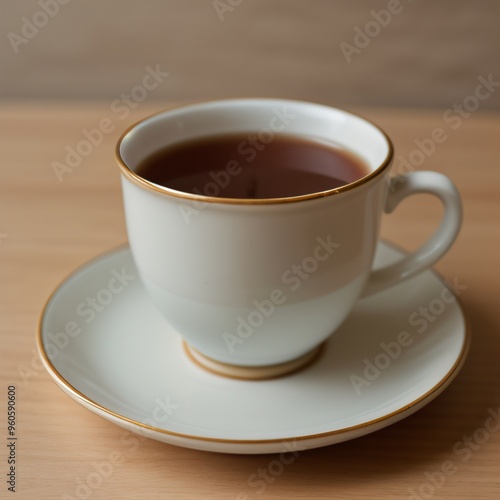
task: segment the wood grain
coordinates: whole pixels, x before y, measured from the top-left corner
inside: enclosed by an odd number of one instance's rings
[[[450,176],[462,193],[465,210],[464,226],[458,241],[436,268],[447,278],[468,286],[461,296],[468,313],[473,339],[470,355],[460,375],[442,395],[414,415],[386,429],[346,443],[305,452],[262,488],[248,483],[250,478],[277,457],[271,456],[232,456],[194,451],[145,440],[136,447],[121,442],[124,431],[80,407],[60,391],[42,368],[35,352],[35,331],[39,315],[50,292],[76,267],[91,258],[126,241],[118,172],[113,157],[114,145],[120,132],[135,120],[168,106],[164,103],[143,104],[123,120],[112,116],[108,103],[73,103],[57,104],[32,102],[0,105],[1,176],[0,191],[0,350],[0,407],[4,419],[8,385],[17,387],[18,434],[17,499],[91,498],[172,499],[315,498],[319,499],[368,498],[401,499],[412,498],[499,498],[500,431],[482,432],[490,411],[500,412],[500,314],[498,305],[500,148],[500,123],[495,115],[475,113],[453,131],[438,111],[368,109],[356,110],[382,126],[393,138],[398,155],[408,156],[417,146],[414,141],[428,137],[436,126],[447,130],[448,138],[417,168],[437,170]],[[383,236],[405,248],[414,248],[435,228],[441,211],[438,204],[423,197],[410,199],[384,220]],[[94,128],[103,117],[110,117],[115,128],[89,156],[59,183],[51,163],[64,160],[66,145],[74,146],[83,138],[81,130]],[[76,488],[94,472],[94,465],[116,458],[112,472],[87,496],[87,490]],[[0,472],[5,480],[7,448],[0,446]],[[7,498],[7,484],[2,480],[0,497]],[[438,474],[442,467],[450,466],[451,474]],[[7,431],[5,423],[0,427],[3,441]]]

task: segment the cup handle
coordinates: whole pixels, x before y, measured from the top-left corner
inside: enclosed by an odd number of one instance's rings
[[[420,171],[410,173],[404,176],[397,176],[390,179],[384,209],[385,213],[391,213],[403,199],[413,194],[426,193],[437,196],[444,205],[444,213],[439,227],[426,243],[414,252],[395,263],[372,272],[365,288],[360,297],[364,298],[416,275],[431,266],[443,256],[451,246],[456,238],[460,229],[462,218],[462,206],[460,196],[456,188],[449,178],[439,173],[430,171]]]

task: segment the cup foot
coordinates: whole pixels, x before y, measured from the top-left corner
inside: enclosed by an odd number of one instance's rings
[[[244,366],[225,363],[217,361],[202,354],[183,340],[183,347],[189,358],[193,362],[204,369],[212,373],[230,378],[249,380],[261,380],[274,378],[289,374],[305,367],[317,359],[319,354],[323,348],[323,344],[315,348],[304,355],[287,362],[273,365],[257,366]]]

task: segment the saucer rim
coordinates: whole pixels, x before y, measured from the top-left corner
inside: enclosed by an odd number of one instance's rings
[[[404,414],[414,407],[424,406],[425,400],[433,396],[437,397],[453,380],[459,373],[469,353],[471,342],[471,325],[463,302],[440,273],[431,267],[422,272],[429,271],[447,287],[456,299],[456,303],[463,319],[464,331],[464,336],[462,348],[453,365],[443,377],[430,389],[418,398],[396,410],[372,420],[343,428],[314,434],[266,439],[231,439],[192,435],[155,427],[119,414],[95,401],[70,384],[53,364],[45,350],[43,343],[43,323],[48,309],[56,295],[64,285],[87,268],[102,259],[127,250],[131,252],[129,244],[124,243],[101,253],[86,261],[74,269],[61,280],[46,299],[39,317],[36,332],[36,345],[43,365],[53,380],[60,388],[74,399],[82,401],[84,408],[88,405],[125,424],[140,428],[142,432],[148,431],[183,439],[224,444],[256,445],[281,443],[289,441],[311,441],[337,435],[354,433],[358,430],[372,427],[381,422],[388,421]],[[380,238],[379,243],[384,245],[403,254],[409,253],[393,243]],[[255,381],[241,380],[241,383],[262,383],[267,381]]]

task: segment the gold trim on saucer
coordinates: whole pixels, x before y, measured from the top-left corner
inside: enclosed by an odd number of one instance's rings
[[[101,412],[130,425],[162,434],[196,441],[226,444],[265,444],[282,443],[288,441],[308,441],[351,432],[360,429],[369,427],[403,413],[427,399],[434,393],[447,384],[454,378],[464,364],[471,342],[471,332],[469,320],[465,313],[462,302],[459,297],[455,295],[441,275],[432,269],[429,269],[451,292],[455,297],[464,321],[465,329],[464,341],[459,356],[446,375],[427,392],[410,403],[388,414],[364,423],[340,429],[313,434],[298,436],[285,436],[280,438],[266,439],[226,439],[192,435],[168,430],[155,427],[127,417],[105,407],[90,398],[77,389],[60,374],[51,361],[43,345],[42,332],[42,324],[48,307],[52,299],[64,283],[93,262],[106,256],[123,250],[127,247],[123,245],[93,258],[80,266],[63,279],[46,300],[39,319],[36,334],[37,348],[43,364],[53,379],[63,391],[82,401],[86,405],[92,406]],[[384,242],[384,244],[397,248],[395,245]]]

